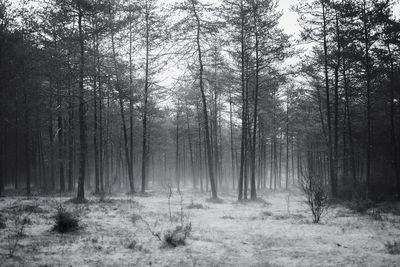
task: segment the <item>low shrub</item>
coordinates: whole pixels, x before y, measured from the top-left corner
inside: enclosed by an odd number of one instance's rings
[[[390,254],[396,255],[400,255],[400,241],[396,241],[390,242],[391,241],[384,243],[386,251]]]
[[[354,200],[347,202],[346,206],[350,209],[356,212],[361,213],[365,213],[370,209],[374,207],[374,203],[372,201],[363,199],[361,198],[354,198]]]
[[[313,176],[308,176],[303,178],[301,186],[306,197],[306,202],[309,207],[312,214],[313,223],[319,223],[321,217],[329,207],[328,191],[323,183],[317,178]]]
[[[203,205],[199,203],[195,203],[192,201],[190,205],[187,206],[187,209],[205,209],[207,208]]]
[[[45,211],[37,205],[21,204],[17,204],[6,208],[6,211],[13,213],[28,213],[30,214],[35,213],[45,213]]]
[[[6,227],[6,219],[3,214],[0,213],[0,229],[5,229]]]
[[[136,224],[136,222],[141,220],[143,218],[141,216],[137,214],[133,214],[131,218],[132,223],[135,224]]]
[[[79,230],[79,219],[77,215],[72,213],[72,212],[67,211],[61,204],[58,208],[56,213],[54,217],[54,222],[53,231],[55,231],[61,233],[75,232],[75,231]]]
[[[101,203],[113,203],[113,200],[110,198],[108,196],[105,192],[100,192],[98,195],[98,202]]]
[[[216,204],[220,204],[224,203],[223,199],[219,198],[210,198],[205,200],[207,201],[207,202]]]
[[[381,210],[378,208],[374,208],[368,211],[368,215],[373,219],[378,221],[382,221],[384,218],[385,217],[381,214]]]
[[[263,216],[264,216],[268,217],[274,215],[270,212],[268,211],[264,211],[260,214]]]
[[[222,216],[221,219],[229,219],[234,220],[235,218],[234,217],[229,215],[224,215],[226,216]]]
[[[136,245],[137,245],[137,241],[134,240],[130,242],[127,246],[128,249],[135,249]]]
[[[189,236],[192,230],[192,226],[190,222],[184,226],[176,226],[175,229],[166,231],[164,235],[164,245],[166,246],[175,247],[185,245],[187,237]]]

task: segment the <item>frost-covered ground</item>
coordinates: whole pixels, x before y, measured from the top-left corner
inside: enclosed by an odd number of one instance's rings
[[[171,199],[171,217],[170,219],[167,192],[152,192],[145,196],[133,196],[119,195],[107,197],[102,203],[95,197],[91,197],[89,203],[76,205],[71,203],[64,204],[67,209],[79,213],[83,227],[76,233],[59,234],[52,231],[53,219],[58,202],[65,202],[69,198],[52,198],[48,197],[30,198],[0,198],[0,211],[6,219],[6,228],[0,230],[0,266],[201,266],[400,266],[400,255],[389,254],[384,243],[400,240],[400,217],[389,213],[381,213],[382,220],[376,220],[370,216],[357,214],[341,206],[334,206],[323,219],[321,224],[312,224],[310,216],[300,194],[292,194],[288,206],[287,193],[259,192],[260,202],[237,203],[235,195],[221,195],[223,203],[211,203],[206,201],[208,195],[184,191],[182,199],[175,191]],[[184,246],[174,248],[166,247],[152,235],[150,231],[163,233],[181,223],[181,218],[185,224],[191,222],[192,226],[191,235]],[[26,214],[29,218],[20,237],[15,236],[18,218],[22,219]],[[14,247],[13,257],[8,256]],[[187,208],[192,204],[195,209]]]

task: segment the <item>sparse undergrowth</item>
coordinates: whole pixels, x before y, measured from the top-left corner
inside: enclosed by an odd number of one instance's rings
[[[32,224],[30,217],[34,212],[38,213],[43,212],[36,203],[31,205],[25,205],[17,204],[13,205],[6,210],[11,216],[11,223],[7,237],[7,247],[8,253],[7,255],[9,258],[13,258],[20,244],[21,239],[25,236],[25,230],[26,226]],[[4,217],[4,223],[6,221]]]
[[[223,199],[219,198],[210,198],[206,199],[207,202],[216,204],[220,204],[224,203]]]
[[[14,204],[4,210],[6,211],[14,214],[29,213],[29,214],[36,213],[45,213],[45,212],[42,208],[37,205],[31,204]]]
[[[71,198],[73,199],[70,199],[65,202],[66,204],[70,203],[75,204],[85,204],[89,203],[89,200],[85,199]]]
[[[286,194],[267,192],[263,197],[271,202],[269,208],[257,203],[237,204],[235,196],[226,196],[224,205],[206,204],[204,195],[187,195],[183,198],[176,195],[172,198],[169,207],[164,194],[155,194],[149,199],[139,199],[135,202],[124,196],[112,196],[113,204],[109,205],[99,202],[97,197],[91,197],[89,205],[64,204],[66,197],[58,200],[39,199],[40,206],[45,213],[34,213],[29,219],[23,220],[27,212],[23,212],[19,222],[26,228],[20,235],[14,225],[14,212],[20,210],[41,211],[36,208],[17,207],[16,203],[9,201],[0,207],[0,213],[6,218],[7,228],[0,231],[0,248],[0,262],[4,259],[4,266],[19,266],[22,262],[28,266],[61,265],[70,265],[77,266],[101,262],[108,266],[120,266],[128,262],[138,266],[192,266],[191,258],[196,259],[196,266],[266,265],[287,266],[313,266],[317,261],[324,261],[332,248],[335,253],[347,250],[345,257],[332,256],[329,260],[338,267],[351,260],[356,265],[362,265],[366,258],[373,265],[394,266],[400,252],[400,246],[398,222],[392,223],[386,220],[399,218],[383,212],[383,207],[379,204],[362,215],[353,212],[339,204],[332,208],[332,212],[342,212],[344,216],[327,216],[331,222],[319,225],[310,225],[309,211],[300,205],[303,196],[292,195],[290,214],[286,213],[285,200]],[[78,215],[79,223],[85,222],[85,231],[77,234],[49,234],[49,229],[53,228],[57,208],[52,204],[61,202],[66,210]],[[312,251],[314,244],[320,242],[332,245],[318,247],[318,254],[304,253],[305,249]],[[252,260],[253,254],[242,248],[248,246],[266,256]],[[384,222],[378,223],[368,217],[382,212]],[[350,249],[352,244],[360,245],[356,254]],[[20,205],[32,205],[31,200],[23,200]],[[143,218],[149,222],[147,226],[142,222]],[[118,254],[118,257],[110,257],[111,253]],[[168,218],[169,208],[173,214]],[[8,209],[11,205],[16,208]],[[285,258],[284,262],[278,259]]]
[[[187,207],[187,209],[206,209],[208,208],[200,203],[194,203],[192,199],[191,204],[190,203]]]
[[[370,209],[374,207],[374,203],[373,202],[369,200],[365,200],[360,198],[356,198],[352,201],[350,201],[346,202],[346,205],[349,209],[359,213],[365,213]]]
[[[7,237],[8,245],[8,257],[12,258],[13,257],[14,257],[16,251],[19,245],[21,239],[25,234],[25,229],[26,225],[30,224],[31,222],[28,216],[30,215],[25,216],[19,215],[15,215],[13,222],[14,222],[10,232]]]
[[[5,229],[6,227],[6,220],[3,214],[0,213],[0,229]]]
[[[136,224],[136,222],[140,221],[142,218],[139,214],[134,213],[131,217],[131,220],[133,224]]]
[[[400,241],[396,241],[390,242],[390,241],[384,244],[385,246],[386,251],[390,254],[395,255],[400,255]]]
[[[102,192],[98,194],[98,202],[101,203],[113,203],[113,200],[110,198],[108,196],[105,192]]]
[[[267,211],[263,211],[261,214],[262,216],[269,217],[273,215],[271,212]]]

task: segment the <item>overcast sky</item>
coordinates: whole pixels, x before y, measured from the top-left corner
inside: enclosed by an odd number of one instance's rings
[[[284,0],[280,0],[279,3],[279,9],[283,11],[283,14],[280,23],[281,28],[283,28],[287,33],[292,34],[298,34],[300,30],[300,29],[297,22],[298,16],[296,13],[290,10],[290,6],[296,3],[298,1]]]

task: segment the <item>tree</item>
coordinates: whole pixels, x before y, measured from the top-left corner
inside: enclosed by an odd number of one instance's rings
[[[194,34],[195,38],[194,39],[186,38],[185,42],[189,42],[191,48],[195,49],[197,56],[198,72],[197,76],[199,85],[202,107],[203,124],[205,133],[205,141],[208,169],[213,200],[217,198],[217,192],[215,180],[214,165],[213,161],[211,144],[209,120],[208,110],[203,77],[204,73],[203,52],[203,47],[202,43],[205,36],[215,33],[216,31],[215,25],[210,22],[207,23],[201,16],[206,10],[209,10],[208,6],[202,4],[196,0],[188,0],[175,8],[185,13],[185,17],[175,25],[176,29],[181,31],[179,33],[186,32],[186,35]]]

